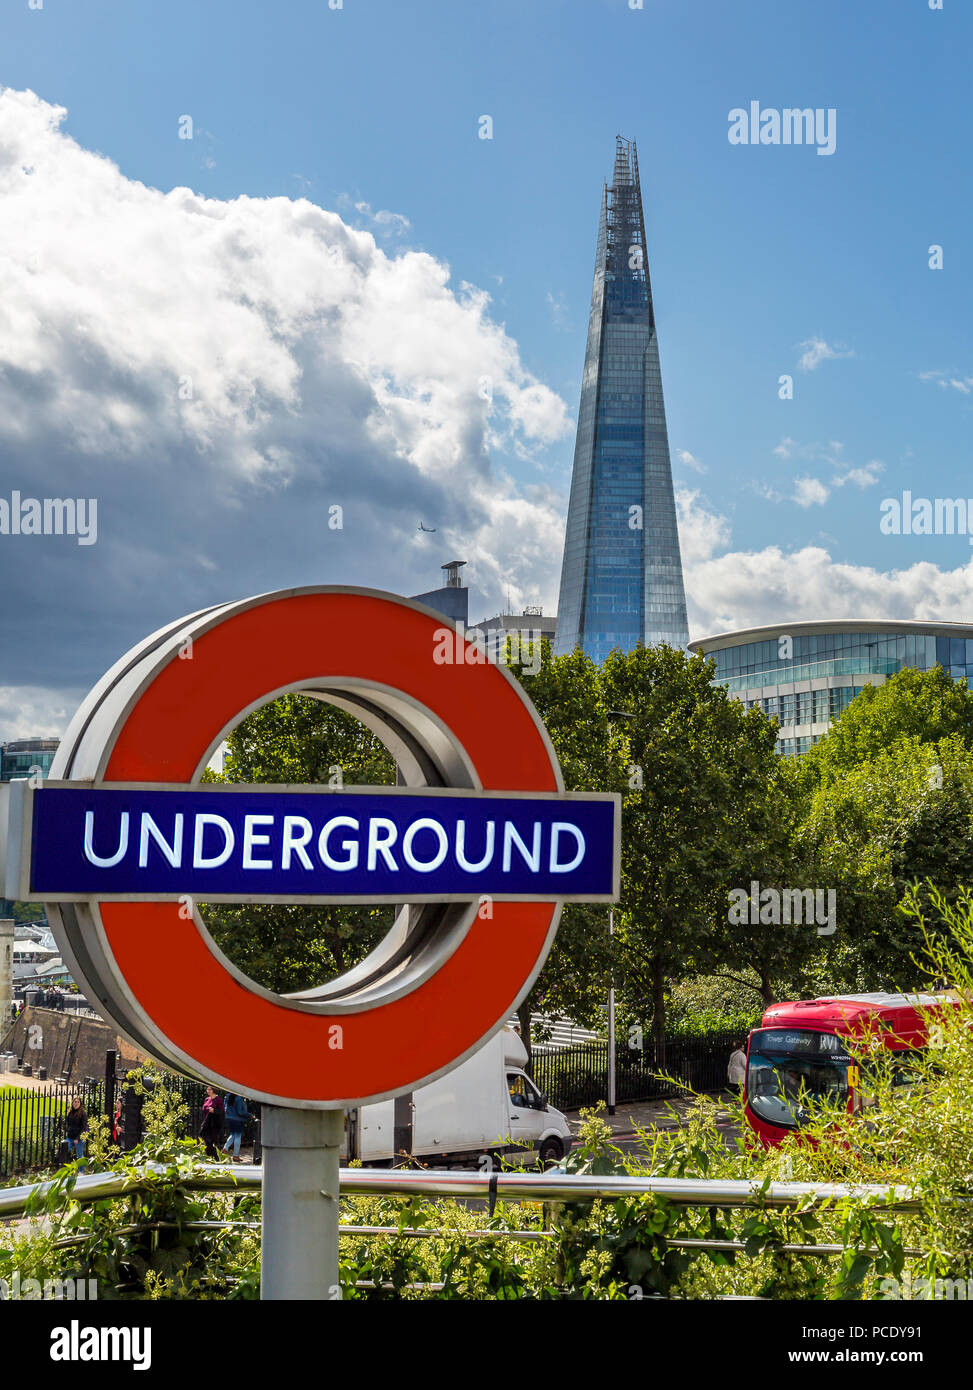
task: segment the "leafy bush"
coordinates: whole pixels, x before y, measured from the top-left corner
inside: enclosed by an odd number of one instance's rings
[[[498,1203],[492,1215],[449,1201],[356,1196],[342,1199],[342,1223],[393,1228],[383,1234],[345,1233],[340,1240],[340,1280],[344,1298],[598,1300],[645,1298],[705,1299],[734,1295],[780,1299],[870,1299],[933,1296],[939,1282],[973,1277],[973,897],[950,904],[930,890],[906,903],[928,947],[922,966],[931,980],[947,978],[955,991],[928,1009],[929,1047],[909,1058],[910,1085],[902,1086],[900,1062],[876,1034],[856,1043],[866,1105],[858,1115],[819,1105],[808,1126],[773,1151],[762,1148],[738,1108],[739,1144],[730,1147],[724,1140],[725,1105],[696,1095],[679,1125],[641,1132],[639,1155],[621,1154],[598,1113],[584,1113],[579,1144],[565,1165],[573,1173],[750,1180],[756,1197],[745,1209],[684,1207],[656,1194],[554,1204]],[[76,1165],[61,1169],[48,1196],[36,1199],[30,1214],[50,1216],[50,1230],[26,1237],[10,1228],[0,1231],[0,1277],[97,1277],[102,1298],[255,1298],[259,1289],[258,1193],[198,1191],[189,1185],[203,1165],[200,1144],[175,1138],[181,1102],[157,1084],[145,1098],[146,1140],[134,1154],[118,1155],[101,1129],[91,1136],[89,1167],[103,1164],[127,1178],[129,1192],[83,1208],[73,1199]],[[770,1204],[770,1183],[788,1181],[899,1184],[909,1192],[909,1208],[895,1211],[859,1191],[817,1205],[807,1196],[782,1209]],[[187,1229],[192,1222],[236,1222],[222,1229]],[[723,1248],[693,1249],[683,1241],[723,1241]],[[816,1245],[838,1246],[837,1256],[814,1254]],[[140,1170],[149,1159],[160,1165],[153,1175]],[[533,1234],[537,1240],[513,1239],[512,1232]]]
[[[671,988],[667,1012],[667,1035],[689,1037],[722,1032],[738,1034],[744,1038],[751,1028],[758,1025],[762,1014],[759,976],[753,971],[748,971],[735,978],[725,975],[696,976],[676,982]]]

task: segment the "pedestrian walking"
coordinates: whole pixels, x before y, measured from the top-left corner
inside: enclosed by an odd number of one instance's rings
[[[72,1098],[65,1124],[65,1135],[67,1143],[69,1158],[81,1160],[84,1158],[85,1141],[84,1136],[88,1129],[88,1117],[79,1095],[75,1094]]]
[[[729,1088],[738,1095],[742,1094],[743,1087],[746,1075],[747,1060],[743,1041],[735,1042],[728,1062],[727,1077]]]
[[[205,1099],[203,1105],[203,1115],[199,1137],[204,1143],[207,1156],[215,1160],[219,1158],[218,1146],[223,1136],[225,1115],[223,1102],[214,1087],[207,1086]]]
[[[249,1117],[249,1111],[244,1096],[230,1093],[227,1097],[225,1108],[225,1119],[228,1132],[223,1148],[225,1153],[230,1155],[231,1161],[240,1162],[240,1152],[243,1130],[246,1122]]]

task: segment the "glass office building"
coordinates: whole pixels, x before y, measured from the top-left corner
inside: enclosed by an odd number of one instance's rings
[[[714,679],[749,708],[757,706],[780,722],[778,751],[788,756],[804,752],[824,735],[829,725],[867,684],[880,684],[904,666],[927,670],[939,665],[951,675],[973,685],[973,625],[908,621],[839,620],[833,623],[813,622],[738,631],[692,641],[689,650],[711,656],[717,665]]]
[[[34,769],[38,769],[46,777],[52,763],[59,744],[58,739],[30,739],[9,742],[5,745],[0,745],[0,781],[28,778]]]
[[[645,245],[644,221],[635,142],[618,138],[612,182],[604,188],[559,596],[557,650],[563,654],[579,647],[600,663],[614,647],[629,650],[639,643],[685,646],[689,638],[654,313]]]

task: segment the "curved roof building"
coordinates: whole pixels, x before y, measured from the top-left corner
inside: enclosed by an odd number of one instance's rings
[[[896,620],[840,619],[775,625],[735,631],[691,641],[688,649],[713,657],[717,665],[714,679],[749,708],[759,705],[768,716],[779,718],[778,752],[789,755],[805,752],[824,732],[866,684],[880,684],[904,666],[924,670],[940,665],[953,676],[973,683],[973,624]]]

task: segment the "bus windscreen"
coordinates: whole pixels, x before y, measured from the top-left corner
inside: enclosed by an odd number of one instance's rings
[[[754,1114],[768,1124],[784,1128],[796,1128],[809,1123],[816,1108],[833,1107],[846,1108],[848,1100],[848,1069],[853,1060],[847,1052],[844,1040],[837,1035],[813,1030],[787,1028],[758,1030],[751,1035],[747,1077],[747,1100]]]

